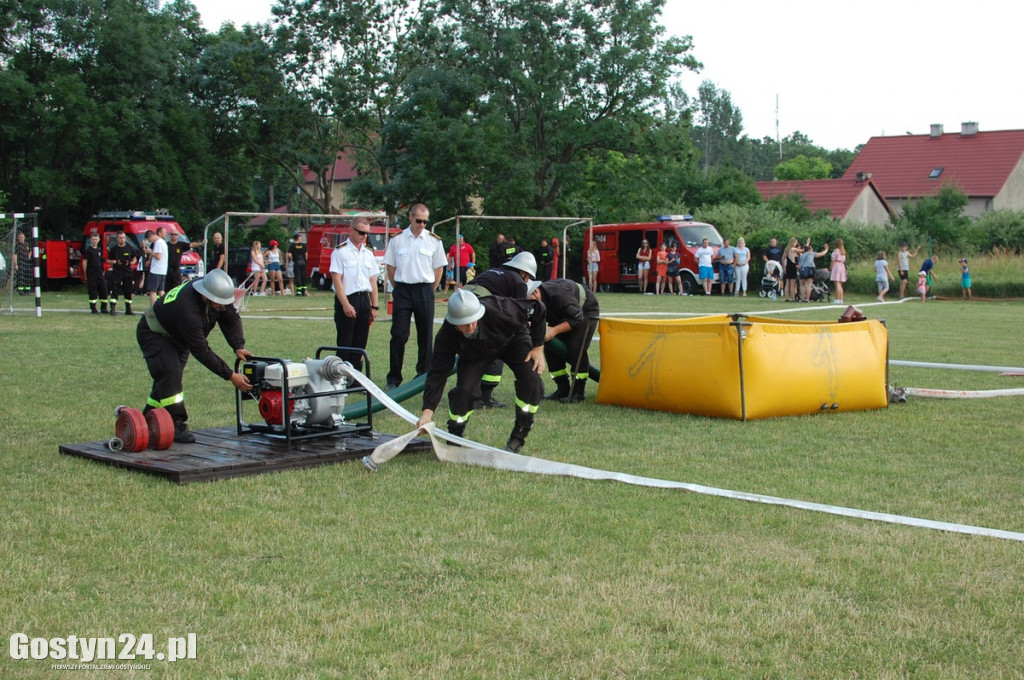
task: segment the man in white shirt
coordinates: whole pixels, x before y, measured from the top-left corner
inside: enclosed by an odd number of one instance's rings
[[[713,263],[714,251],[709,245],[709,240],[703,239],[701,247],[697,248],[695,254],[698,260],[699,278],[704,289],[706,295],[711,295],[714,277]]]
[[[330,269],[335,293],[334,310],[334,319],[336,326],[336,346],[366,350],[370,325],[379,314],[377,282],[378,266],[372,250],[366,243],[370,230],[369,221],[361,216],[352,221],[347,240],[332,251]],[[362,367],[362,354],[358,352],[339,352],[338,356],[352,364],[359,371]]]
[[[165,283],[168,266],[168,249],[166,239],[166,227],[160,226],[155,232],[147,230],[145,237],[149,244],[143,251],[151,257],[147,279],[147,287],[152,305],[165,293]]]
[[[442,279],[447,261],[440,237],[426,229],[429,219],[429,210],[424,204],[414,204],[409,212],[410,226],[388,243],[384,258],[388,280],[393,287],[393,300],[389,371],[387,375],[387,389],[393,389],[401,384],[405,347],[409,337],[411,316],[415,315],[418,349],[416,375],[429,371],[432,352],[433,326],[435,301],[433,292]]]

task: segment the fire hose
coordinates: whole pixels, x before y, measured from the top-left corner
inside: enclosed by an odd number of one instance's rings
[[[375,473],[382,464],[398,455],[412,439],[425,434],[430,437],[436,457],[443,462],[485,467],[501,470],[560,476],[568,476],[582,479],[613,481],[642,487],[680,490],[708,495],[781,506],[873,521],[1024,542],[1024,533],[875,512],[837,506],[678,482],[607,471],[516,454],[453,435],[437,428],[434,423],[429,423],[376,448],[372,454],[362,459],[363,464]],[[360,384],[393,413],[415,427],[419,418],[393,400],[363,374],[346,364],[345,369],[352,381]]]

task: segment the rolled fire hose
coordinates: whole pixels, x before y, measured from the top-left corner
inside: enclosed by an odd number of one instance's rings
[[[1024,533],[896,515],[710,487],[700,485],[649,478],[562,463],[516,454],[474,442],[437,429],[433,422],[381,445],[362,461],[374,473],[381,465],[399,454],[411,440],[426,433],[431,439],[435,454],[442,462],[457,463],[510,471],[573,477],[584,479],[614,481],[642,487],[683,490],[701,494],[795,508],[854,518],[964,534],[977,535],[1024,542]],[[361,385],[396,415],[415,426],[419,418],[393,400],[362,373],[347,365],[345,369],[351,379]],[[452,447],[448,442],[459,444]]]

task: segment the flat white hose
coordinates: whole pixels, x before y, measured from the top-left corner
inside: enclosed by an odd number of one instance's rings
[[[684,490],[702,494],[807,510],[848,517],[957,533],[983,536],[1024,542],[1024,533],[923,519],[743,492],[637,476],[550,461],[516,454],[473,442],[437,429],[433,422],[381,445],[362,461],[369,470],[376,471],[380,465],[399,454],[411,440],[422,434],[430,435],[435,454],[440,461],[493,468],[501,470],[574,477],[585,479],[614,481],[643,487]],[[418,422],[418,418],[392,399],[363,374],[346,365],[345,369],[351,379],[360,384],[391,411],[414,426]],[[447,442],[459,444],[454,447]]]

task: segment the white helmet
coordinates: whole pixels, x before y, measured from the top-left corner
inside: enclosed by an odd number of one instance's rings
[[[529,274],[532,278],[536,278],[537,266],[535,255],[527,251],[522,251],[509,260],[504,266],[518,270]]]
[[[527,285],[527,298],[531,297],[534,292],[541,286],[541,282],[536,280],[532,280]]]
[[[235,287],[229,275],[221,269],[215,269],[207,274],[204,278],[195,281],[193,286],[200,294],[216,303],[226,305],[234,303],[234,299]]]
[[[476,296],[464,289],[459,289],[449,297],[448,310],[445,320],[449,323],[456,326],[468,324],[478,320],[484,315],[485,309]]]

